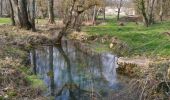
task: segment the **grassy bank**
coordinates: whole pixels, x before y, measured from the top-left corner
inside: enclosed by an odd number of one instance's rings
[[[108,35],[111,37],[116,37],[126,44],[131,48],[130,53],[130,55],[141,55],[156,56],[154,55],[169,57],[170,55],[170,36],[161,33],[165,32],[170,31],[170,21],[166,21],[161,23],[157,23],[147,28],[148,27],[145,27],[141,24],[136,25],[136,23],[131,22],[123,23],[126,25],[122,26],[119,26],[117,21],[115,19],[111,19],[105,22],[107,23],[103,25],[93,26],[87,26],[83,28],[83,31],[87,32],[90,35],[98,35],[103,36]]]

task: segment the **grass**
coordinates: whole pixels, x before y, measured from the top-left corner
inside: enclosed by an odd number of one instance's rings
[[[119,39],[127,44],[131,47],[131,51],[130,54],[133,55],[143,55],[154,56],[156,55],[169,57],[170,55],[170,36],[164,35],[166,34],[160,34],[164,32],[170,31],[170,21],[166,21],[161,23],[157,23],[149,27],[148,28],[143,26],[143,24],[136,25],[135,23],[131,22],[129,22],[125,23],[125,26],[119,26],[117,21],[114,19],[110,19],[106,21],[107,23],[106,25],[92,26],[88,26],[83,28],[83,32],[84,31],[91,35],[100,35],[102,36],[107,35],[119,38]]]
[[[0,18],[0,24],[9,24],[11,22],[10,19],[11,18]]]
[[[38,78],[37,76],[33,75],[29,76],[28,75],[27,79],[31,84],[33,88],[39,88],[43,90],[47,89],[46,88],[46,87],[43,81]]]

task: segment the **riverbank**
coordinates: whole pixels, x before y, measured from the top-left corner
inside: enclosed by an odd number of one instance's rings
[[[31,33],[31,32],[19,29],[16,27],[11,26],[7,25],[1,25],[0,28],[0,81],[0,99],[4,100],[8,99],[12,100],[17,99],[17,100],[28,99],[37,99],[46,100],[47,98],[43,96],[43,90],[46,89],[44,84],[37,76],[36,77],[32,71],[32,68],[30,64],[29,55],[29,51],[32,46],[31,45],[32,42],[35,43],[35,42],[38,43],[38,41],[32,41],[31,43],[27,40],[32,37],[35,37],[39,34],[37,33]],[[39,35],[42,36],[43,38],[43,35]]]
[[[125,33],[126,34],[120,33],[120,37],[115,34],[110,35],[106,34],[101,35],[88,32],[86,28],[85,32],[75,32],[69,35],[68,38],[78,41],[79,47],[86,47],[85,52],[91,52],[91,50],[97,52],[111,52],[118,55],[120,57],[118,61],[122,67],[119,71],[120,73],[130,77],[136,78],[141,80],[135,80],[135,82],[139,82],[139,84],[135,84],[136,86],[140,86],[141,89],[145,87],[147,81],[147,85],[148,89],[144,92],[149,92],[148,95],[155,95],[159,98],[163,96],[154,93],[158,86],[162,83],[161,82],[169,81],[168,77],[169,73],[168,70],[170,66],[169,61],[169,47],[168,49],[169,43],[169,37],[165,34],[159,33],[155,35],[152,33],[147,33],[154,37],[146,37],[149,36],[144,34],[143,33],[145,39],[142,39],[139,36],[135,41],[135,37],[131,37],[127,38],[126,36],[131,34]],[[13,72],[11,73],[7,73],[5,77],[2,74],[2,78],[5,82],[5,79],[12,79],[11,75],[12,76],[20,76],[21,80],[26,81],[26,85],[22,84],[18,85],[24,87],[29,87],[30,92],[31,91],[30,96],[25,96],[28,97],[37,98],[41,98],[45,99],[41,94],[41,88],[39,87],[35,89],[35,83],[41,83],[41,81],[33,75],[31,67],[27,64],[30,48],[32,48],[32,45],[38,45],[43,44],[43,45],[52,43],[52,38],[58,32],[56,32],[59,28],[56,26],[50,26],[42,25],[38,27],[38,31],[34,33],[14,27],[8,25],[0,26],[1,30],[0,31],[0,44],[2,45],[0,48],[0,54],[2,66],[0,69],[0,73],[7,72]],[[22,98],[23,94],[19,95],[21,92],[14,92],[12,96],[7,92],[0,93],[2,98]],[[141,50],[145,52],[139,52],[140,49],[137,49],[137,54],[134,50],[134,53],[132,48],[140,44],[146,40],[146,44],[149,44],[143,47],[147,50]],[[158,55],[152,52],[153,48],[156,48],[155,42],[162,46],[158,43],[163,43],[166,41],[167,44],[163,44],[163,53],[161,53],[161,48],[157,48],[156,51],[160,53]],[[105,29],[107,24],[103,24],[98,26],[85,26],[92,30],[96,27],[98,31],[103,32],[99,29]],[[132,42],[132,41],[137,42],[138,40],[142,42],[131,44],[122,40],[121,36]],[[6,91],[6,83],[0,83],[3,84],[1,89]],[[112,28],[108,28],[109,31],[113,31]],[[7,90],[12,91],[16,89],[7,89]],[[121,28],[127,28],[123,26],[118,26]],[[132,35],[133,36],[137,36],[139,33]],[[147,48],[152,47],[151,50]],[[37,90],[39,91],[33,91],[30,90]],[[107,30],[103,30],[104,33]],[[129,67],[123,67],[127,65]],[[18,86],[17,89],[21,89]],[[160,32],[165,32],[164,30]],[[151,46],[153,42],[153,47]],[[25,89],[21,91],[26,91]],[[167,54],[165,54],[166,52],[167,50]],[[151,39],[156,38],[153,40]],[[168,85],[163,84],[166,86]],[[7,63],[4,62],[7,61]],[[60,26],[62,25],[57,25]],[[111,27],[113,26],[108,26]],[[8,67],[3,67],[6,66]],[[15,90],[18,91],[20,90]]]
[[[125,22],[123,26],[120,26],[116,21],[112,20],[107,20],[107,21],[96,26],[84,26],[82,32],[72,32],[74,33],[68,36],[69,38],[74,40],[75,39],[90,46],[94,51],[105,52],[112,52],[113,54],[117,54],[119,58],[118,59],[119,69],[118,67],[117,72],[126,76],[132,77],[137,79],[136,82],[140,82],[138,84],[139,88],[146,88],[147,86],[147,89],[143,91],[148,97],[149,99],[154,98],[161,99],[159,98],[169,99],[169,94],[170,90],[168,89],[169,85],[170,73],[170,38],[169,33],[170,29],[169,22],[156,23],[148,28],[145,27],[140,24]]]

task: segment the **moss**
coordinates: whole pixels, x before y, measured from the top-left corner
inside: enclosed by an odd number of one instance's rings
[[[46,89],[46,87],[43,81],[35,75],[29,75],[31,76],[27,76],[26,78],[30,83],[33,88],[38,88],[44,90]]]
[[[43,90],[47,89],[46,88],[45,84],[44,84],[43,80],[42,80],[35,75],[29,75],[31,76],[27,76],[26,78],[29,83],[30,83],[33,88],[37,88]]]
[[[24,66],[22,66],[17,69],[24,73],[28,75],[32,75],[32,73],[31,68]]]

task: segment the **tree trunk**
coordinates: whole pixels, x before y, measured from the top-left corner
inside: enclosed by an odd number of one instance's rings
[[[27,9],[27,0],[13,0],[14,8],[15,6],[15,11],[14,16],[15,14],[15,20],[16,24],[22,28],[24,28],[28,30],[32,28],[31,22],[29,21]]]
[[[62,38],[67,32],[69,28],[72,23],[73,13],[75,12],[73,12],[76,2],[74,1],[71,7],[71,11],[70,9],[69,14],[67,18],[68,20],[66,23],[65,27],[63,27],[61,31],[59,33],[55,40],[55,43],[60,44],[61,44]]]
[[[120,10],[122,9],[118,8],[117,19],[118,21],[120,18]]]
[[[145,26],[148,27],[149,26],[148,19],[146,12],[146,9],[144,0],[141,0],[140,4],[141,6],[141,10],[144,20]]]
[[[49,22],[50,24],[54,24],[55,23],[54,12],[53,5],[54,7],[54,0],[48,0],[48,8],[49,18]]]
[[[78,32],[80,32],[80,27],[79,29],[80,26],[81,21],[80,23],[81,20],[80,19],[80,14],[82,13],[79,13],[75,16],[73,24],[73,29],[74,29]]]
[[[120,14],[122,5],[122,1],[124,0],[120,0],[118,5],[118,9],[117,18],[118,21],[120,18]]]
[[[0,16],[2,16],[3,12],[3,0],[1,0],[1,6],[0,4],[1,8],[0,6],[1,13],[0,11]]]
[[[18,2],[18,0],[12,0],[13,8],[14,12],[15,20],[16,25],[21,26],[22,20],[21,22],[21,17],[18,5],[19,5]]]
[[[21,27],[24,28],[28,29],[28,30],[32,28],[30,27],[32,27],[30,22],[29,21],[27,9],[27,0],[19,0],[20,2],[19,1],[20,5],[20,11],[22,23],[21,22]]]
[[[160,14],[159,12],[160,21],[163,21],[163,0],[160,0]]]
[[[106,13],[105,12],[106,8],[104,6],[103,11],[103,20],[107,19],[106,18]]]
[[[65,27],[60,31],[58,35],[55,39],[55,43],[60,44],[61,44],[62,38],[67,32],[67,30],[69,26],[70,23],[67,23]]]
[[[32,31],[35,32],[36,31],[35,24],[35,0],[32,0],[32,16],[31,20],[32,26]]]
[[[11,0],[9,0],[9,1],[11,12],[10,16],[11,16],[12,25],[14,26],[15,24],[14,13],[13,6]]]
[[[149,25],[153,24],[154,22],[154,16],[153,12],[155,0],[151,0],[150,3],[151,3],[150,6],[149,16],[149,20],[147,21],[149,21]]]
[[[96,23],[96,6],[94,7],[93,16],[93,20],[92,21],[94,26]]]

